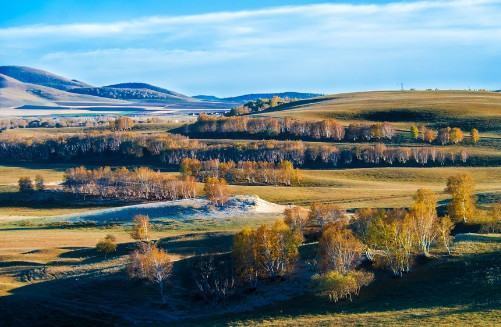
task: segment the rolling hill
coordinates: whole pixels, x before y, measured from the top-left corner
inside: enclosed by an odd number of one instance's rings
[[[496,92],[452,91],[374,91],[337,94],[298,101],[278,106],[270,110],[255,114],[260,116],[291,117],[299,119],[316,120],[333,118],[348,123],[354,121],[384,121],[396,123],[420,123],[438,127],[446,125],[456,126],[468,129],[474,127],[486,131],[490,130],[497,131],[501,125],[501,94]]]
[[[75,80],[71,80],[64,77],[59,76],[49,72],[38,69],[28,67],[20,66],[0,66],[0,74],[8,76],[21,82],[33,84],[52,88],[66,91],[74,88],[83,87],[88,87],[91,85]]]

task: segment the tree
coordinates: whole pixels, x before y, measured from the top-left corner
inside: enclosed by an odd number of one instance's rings
[[[204,191],[209,201],[218,206],[222,206],[228,201],[229,193],[226,180],[222,178],[212,177],[208,177],[204,187]]]
[[[445,247],[449,254],[451,253],[450,249],[450,245],[453,238],[451,234],[451,232],[454,228],[454,224],[451,219],[447,216],[440,218],[437,224],[437,229],[439,237],[443,246]]]
[[[456,144],[463,141],[464,135],[461,129],[456,127],[454,128],[452,128],[450,132],[450,142],[454,144]]]
[[[475,144],[477,144],[480,139],[479,132],[476,128],[472,128],[470,134],[472,143]]]
[[[253,283],[257,280],[257,277],[266,278],[274,278],[283,276],[291,270],[299,254],[298,248],[303,239],[301,233],[291,230],[282,220],[278,220],[272,225],[262,225],[255,230],[247,229],[243,230],[235,236],[234,241],[233,257],[235,258],[235,267],[237,275],[242,280]]]
[[[35,188],[37,191],[41,191],[45,190],[44,178],[40,175],[36,175],[35,180]]]
[[[33,188],[33,183],[30,177],[22,177],[18,179],[19,191],[22,192],[28,192],[33,191],[34,187]]]
[[[132,230],[130,234],[133,239],[139,241],[145,242],[149,242],[150,238],[150,232],[151,228],[149,220],[149,217],[144,215],[136,215],[133,219],[133,226]]]
[[[284,222],[288,225],[291,230],[295,230],[302,231],[304,227],[309,221],[309,212],[308,210],[298,206],[295,206],[291,208],[286,208],[284,211]]]
[[[310,221],[318,224],[322,229],[326,225],[331,222],[335,222],[342,219],[346,218],[346,212],[338,206],[334,204],[324,203],[313,203],[311,207],[310,214]]]
[[[121,116],[110,122],[110,128],[115,131],[123,131],[132,129],[134,125],[134,120],[130,118],[125,116]]]
[[[412,227],[421,250],[425,256],[429,256],[429,251],[432,244],[435,240],[437,236],[437,211],[436,213],[437,196],[431,190],[425,189],[419,189],[414,197],[414,202],[412,206],[410,214],[412,221]]]
[[[312,277],[312,282],[313,280],[315,290],[321,294],[326,294],[331,302],[337,302],[342,299],[347,299],[352,300],[352,295],[358,295],[361,288],[370,284],[374,279],[374,274],[362,271],[354,271],[344,274],[334,270],[323,274],[317,274]]]
[[[433,143],[437,137],[437,133],[432,129],[426,129],[424,133],[424,141],[428,143]]]
[[[417,140],[419,137],[419,130],[417,126],[416,125],[412,125],[410,129],[411,136],[412,138]]]
[[[332,224],[325,228],[319,242],[320,270],[327,271],[334,270],[339,272],[345,274],[352,270],[355,266],[360,257],[363,250],[363,245],[355,236],[351,230],[339,224]]]
[[[154,246],[144,247],[140,250],[136,250],[130,255],[128,269],[129,276],[132,278],[145,279],[158,286],[162,302],[165,303],[165,283],[171,275],[172,265],[170,258],[167,252]]]
[[[461,220],[465,223],[473,217],[475,211],[474,188],[475,187],[473,178],[467,174],[461,174],[454,176],[450,176],[447,181],[447,186],[445,191],[451,195],[452,199],[448,207],[449,216],[457,221]]]
[[[116,251],[117,247],[116,240],[115,236],[108,234],[105,238],[99,241],[96,245],[96,251],[104,254],[106,260],[107,255],[111,253]]]

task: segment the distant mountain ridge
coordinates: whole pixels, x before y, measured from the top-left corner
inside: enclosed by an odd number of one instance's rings
[[[265,98],[271,98],[274,96],[278,96],[282,98],[289,97],[287,98],[307,99],[322,96],[323,94],[312,93],[292,92],[278,92],[276,93],[265,93],[247,94],[238,96],[222,98],[217,97],[209,95],[198,95],[193,97],[195,98],[207,101],[218,101],[240,103],[240,104]]]

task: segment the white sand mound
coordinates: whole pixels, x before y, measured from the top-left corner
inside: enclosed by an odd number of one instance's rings
[[[279,214],[283,212],[285,206],[280,205],[263,200],[255,196],[237,196],[231,197],[225,205],[218,207],[214,206],[207,200],[203,198],[187,199],[172,201],[157,202],[113,208],[109,209],[96,210],[80,213],[61,216],[54,218],[55,220],[72,221],[87,221],[99,223],[118,222],[130,222],[135,215],[139,214],[148,215],[152,221],[161,221],[167,219],[178,219],[180,220],[198,218],[232,218],[243,217],[250,218],[254,215]]]

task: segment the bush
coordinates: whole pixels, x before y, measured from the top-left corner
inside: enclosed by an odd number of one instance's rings
[[[32,181],[30,177],[22,177],[18,179],[19,191],[22,192],[29,192],[34,190],[33,182]]]
[[[374,277],[373,273],[362,271],[353,271],[343,274],[337,271],[330,271],[324,274],[317,274],[312,277],[312,280],[314,284],[314,289],[322,295],[327,295],[331,302],[338,302],[339,300],[346,299],[352,300],[352,295],[358,295],[361,288],[368,285],[373,281]]]

